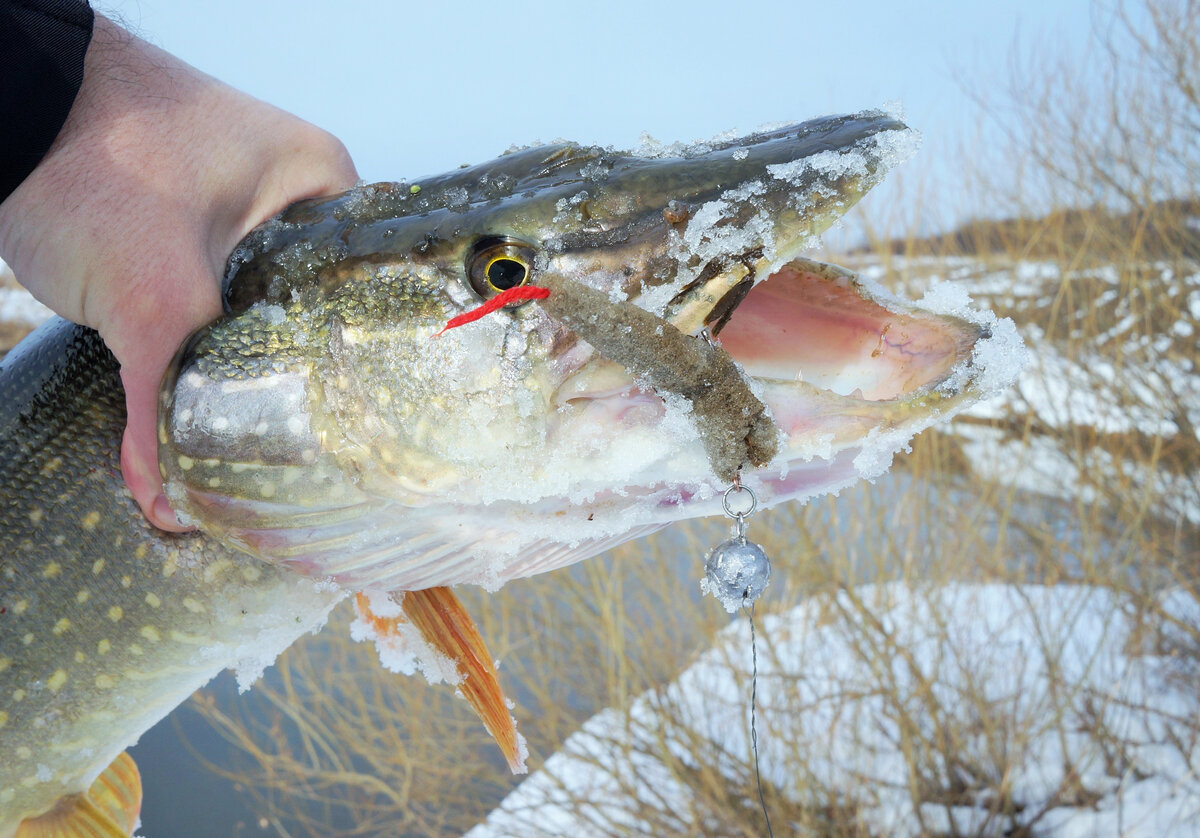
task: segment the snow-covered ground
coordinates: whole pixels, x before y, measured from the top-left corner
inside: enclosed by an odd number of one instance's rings
[[[788,612],[758,618],[758,723],[763,783],[788,804],[772,803],[775,814],[840,809],[846,820],[838,828],[860,827],[873,835],[1008,834],[1027,826],[1047,836],[1200,834],[1200,702],[1171,655],[1129,619],[1129,605],[1106,590],[1082,587],[950,586],[920,592],[894,583],[813,599]],[[750,775],[749,708],[751,659],[749,622],[743,617],[730,624],[715,645],[667,687],[638,697],[626,716],[611,709],[594,716],[467,837],[661,835],[664,833],[728,834],[688,779],[699,764],[712,765],[738,789]],[[1166,611],[1196,626],[1196,600],[1180,595],[1163,604]],[[775,835],[799,834],[804,824],[776,821]],[[940,741],[948,731],[974,731],[965,740]],[[742,825],[761,817],[747,799]],[[914,777],[914,764],[932,771],[932,776]]]
[[[33,328],[52,316],[52,312],[22,289],[0,287],[0,321],[22,325]]]
[[[18,286],[10,268],[0,260],[0,327],[14,338],[30,330],[52,316],[52,312],[36,300],[26,291]]]

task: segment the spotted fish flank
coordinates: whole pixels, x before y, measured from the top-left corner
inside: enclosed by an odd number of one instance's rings
[[[173,536],[149,529],[121,482],[117,454],[125,419],[117,365],[93,332],[58,320],[0,361],[0,752],[0,804],[0,838],[50,815],[80,826],[93,816],[88,789],[103,776],[120,785],[135,782],[118,755],[146,729],[222,668],[236,667],[245,686],[293,639],[318,625],[341,596],[360,593],[356,636],[371,638],[397,668],[420,664],[461,687],[518,771],[524,753],[484,645],[448,586],[468,582],[489,586],[570,564],[681,519],[720,512],[720,492],[738,472],[765,505],[814,496],[882,472],[914,433],[1006,384],[987,367],[1015,330],[964,305],[952,313],[923,311],[838,268],[803,259],[799,253],[875,184],[909,141],[907,128],[885,113],[823,119],[651,158],[570,144],[520,150],[489,163],[411,184],[376,184],[295,205],[248,236],[229,259],[225,316],[194,334],[180,351],[159,394],[159,463],[171,501],[201,532]]]
[[[0,535],[0,753],[0,835],[9,835],[21,819],[42,812],[66,790],[82,791],[144,731],[221,668],[257,658],[256,640],[280,648],[320,622],[337,595],[316,590],[313,583],[195,535],[169,536],[149,528],[122,484],[117,457],[125,413],[117,366],[94,333],[60,321],[44,330],[35,344],[22,344],[3,361],[0,412],[0,482],[8,504],[30,502],[40,514],[7,515]],[[69,536],[53,545],[50,531]],[[257,581],[248,583],[242,571],[252,571]]]

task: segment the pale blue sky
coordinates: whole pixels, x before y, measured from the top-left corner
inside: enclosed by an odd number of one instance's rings
[[[1015,40],[1076,50],[1092,25],[1092,3],[1081,0],[1011,0],[1007,2],[768,2],[764,0],[650,2],[389,2],[385,0],[225,0],[186,4],[176,0],[99,0],[96,7],[117,12],[138,33],[207,72],[331,130],[347,144],[364,179],[412,178],[492,158],[511,145],[564,138],[630,147],[644,130],[662,140],[694,140],[724,131],[902,102],[908,121],[925,135],[925,149],[909,166],[916,177],[972,134],[979,118],[963,85],[984,94],[1007,85],[1009,56]]]

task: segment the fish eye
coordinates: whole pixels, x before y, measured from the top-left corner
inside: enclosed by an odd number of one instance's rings
[[[525,263],[504,255],[496,257],[489,261],[484,270],[485,275],[490,286],[495,289],[502,291],[523,284],[527,277],[528,272]]]
[[[481,298],[488,299],[506,290],[527,284],[530,280],[533,267],[534,250],[523,243],[504,239],[491,238],[481,241],[474,249],[468,261],[467,272],[472,287]]]

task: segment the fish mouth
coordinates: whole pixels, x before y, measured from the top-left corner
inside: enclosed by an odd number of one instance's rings
[[[705,461],[684,464],[664,446],[663,459],[628,484],[632,493],[647,480],[710,491],[749,470],[769,481],[805,463],[812,476],[799,491],[789,488],[778,500],[810,497],[883,472],[912,435],[968,401],[981,369],[973,365],[976,347],[989,336],[987,316],[966,306],[923,308],[900,300],[878,284],[840,268],[799,256],[913,148],[914,137],[900,122],[875,114],[869,119],[833,119],[798,131],[769,132],[729,154],[731,160],[769,157],[762,169],[733,175],[713,158],[719,177],[709,189],[665,195],[661,257],[639,273],[627,266],[628,283],[610,293],[611,305],[577,292],[574,300],[553,301],[568,285],[555,279],[545,312],[586,344],[583,350],[563,354],[559,368],[566,379],[556,401],[588,409],[591,420],[634,431],[657,411],[665,429],[684,413],[700,438]],[[883,435],[891,447],[868,467],[843,468],[865,450],[883,446]],[[712,351],[692,351],[692,339],[712,343]],[[562,276],[572,277],[577,267],[564,260]],[[829,463],[829,473],[819,474],[818,460]],[[575,278],[596,287],[583,270]],[[596,327],[598,321],[615,322],[617,327]],[[656,481],[650,472],[675,476]]]
[[[669,302],[662,318],[681,332],[713,343],[731,357],[779,431],[778,453],[746,477],[767,488],[767,504],[834,491],[859,479],[879,475],[912,435],[979,395],[975,383],[982,369],[976,358],[977,348],[992,337],[987,316],[965,308],[951,312],[904,301],[877,284],[843,268],[798,256],[771,267],[757,250],[714,268],[705,268]],[[586,405],[593,421],[606,421],[629,427],[667,418],[670,396],[635,382],[628,372],[610,364],[581,371],[582,379],[565,388],[573,405]],[[702,466],[689,477],[666,482],[692,488],[678,495],[686,500],[704,496],[718,487]],[[881,455],[866,463],[859,455],[875,444]],[[658,490],[644,485],[634,493]]]

